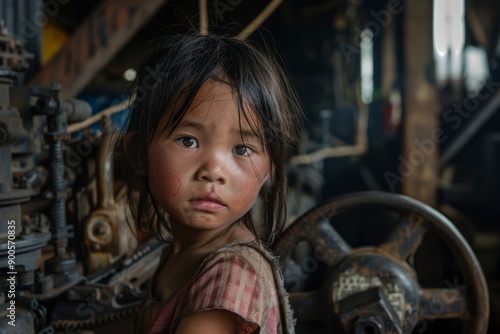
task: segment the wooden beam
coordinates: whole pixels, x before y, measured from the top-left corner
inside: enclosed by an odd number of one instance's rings
[[[429,72],[433,67],[433,0],[421,0],[417,1],[405,0],[404,35],[405,46],[404,55],[405,83],[403,129],[403,156],[401,160],[400,171],[404,180],[401,190],[404,194],[433,206],[437,205],[438,169],[438,157],[439,143],[443,135],[439,128],[439,121],[438,116],[440,109],[437,90],[434,84],[430,80]]]
[[[64,98],[74,97],[86,87],[95,76],[121,49],[150,18],[165,4],[168,0],[104,0],[80,27],[76,29],[67,43],[59,53],[32,78],[28,85],[49,86],[53,83],[59,83],[63,86],[62,93]]]

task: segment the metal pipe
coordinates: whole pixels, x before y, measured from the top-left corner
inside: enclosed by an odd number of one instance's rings
[[[481,128],[498,110],[500,107],[500,92],[496,92],[490,100],[486,104],[483,109],[478,112],[476,117],[469,122],[464,129],[447,149],[443,151],[440,161],[440,167],[442,167],[452,159],[467,143]]]
[[[208,34],[208,17],[207,4],[207,0],[199,0],[200,21],[200,32],[203,36]]]
[[[260,26],[261,26],[266,19],[270,16],[281,3],[284,0],[272,0],[264,10],[246,27],[237,35],[236,39],[243,40],[244,40],[251,34]]]

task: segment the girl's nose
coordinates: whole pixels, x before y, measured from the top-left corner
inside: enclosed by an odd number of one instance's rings
[[[228,177],[227,160],[227,156],[219,152],[209,150],[200,158],[201,160],[196,175],[196,179],[208,182],[216,182],[222,184],[226,184]]]

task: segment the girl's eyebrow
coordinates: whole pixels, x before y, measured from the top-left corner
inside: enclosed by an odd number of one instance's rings
[[[179,127],[185,127],[190,128],[201,129],[203,124],[195,121],[187,120],[182,120],[178,126]]]
[[[237,132],[242,137],[245,139],[257,140],[260,141],[260,137],[253,131],[252,130],[238,129],[233,129],[233,132]]]
[[[261,140],[259,135],[254,131],[250,129],[240,128],[232,128],[230,131],[233,133],[237,134],[245,139],[251,139],[260,141]],[[203,123],[191,120],[182,120],[178,126],[178,127],[191,128],[198,130],[202,129],[203,127]]]

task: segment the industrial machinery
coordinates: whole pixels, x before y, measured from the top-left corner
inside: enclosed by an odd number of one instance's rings
[[[17,74],[27,68],[30,56],[3,26],[0,35],[0,230],[0,269],[1,275],[0,312],[0,333],[102,333],[129,332],[147,281],[155,268],[164,245],[148,238],[137,244],[126,223],[127,212],[120,195],[123,189],[114,171],[112,128],[109,118],[103,117],[100,130],[82,129],[74,124],[91,117],[92,111],[86,102],[74,99],[64,100],[60,97],[62,88],[55,83],[50,87],[21,87],[15,85]],[[452,223],[436,211],[406,197],[381,193],[359,193],[342,197],[311,210],[291,224],[273,247],[280,261],[300,332],[313,333],[306,325],[311,325],[320,333],[399,333],[424,332],[421,320],[433,321],[436,317],[464,319],[464,333],[485,334],[488,318],[488,295],[483,274],[473,252]],[[394,230],[380,246],[351,248],[332,227],[332,219],[346,211],[360,208],[366,206],[377,206],[402,214]],[[461,265],[461,273],[451,286],[426,288],[420,283],[412,258],[426,230],[434,231],[445,243]]]
[[[55,83],[52,87],[16,87],[14,83],[18,74],[27,68],[30,56],[19,42],[9,36],[6,28],[2,26],[0,36],[0,158],[2,167],[0,173],[0,237],[1,303],[0,333],[52,333],[56,331],[89,327],[127,317],[141,298],[140,287],[154,268],[162,247],[158,243],[145,241],[138,248],[125,227],[122,210],[114,196],[112,142],[107,131],[71,133],[68,127],[91,116],[92,110],[87,102],[74,99],[62,100],[60,87]],[[95,317],[96,313],[102,314],[104,318]],[[71,319],[79,320],[77,325]]]
[[[280,255],[280,262],[296,317],[303,322],[319,325],[319,333],[397,333],[425,332],[429,322],[439,319],[461,319],[458,327],[463,329],[463,333],[486,333],[488,328],[489,304],[487,285],[479,263],[470,247],[458,230],[448,219],[437,211],[422,203],[402,195],[379,192],[359,192],[338,197],[311,210],[296,221],[286,231],[274,247],[274,251]],[[374,246],[351,247],[332,226],[331,220],[349,211],[364,210],[370,206],[390,210],[398,214],[398,220],[392,230],[380,245]],[[460,273],[455,273],[452,279],[445,278],[435,286],[423,287],[418,276],[418,267],[415,263],[415,254],[427,231],[432,232],[448,247],[460,266]],[[308,282],[315,278],[319,272],[323,275],[315,280],[314,288],[307,288]]]

